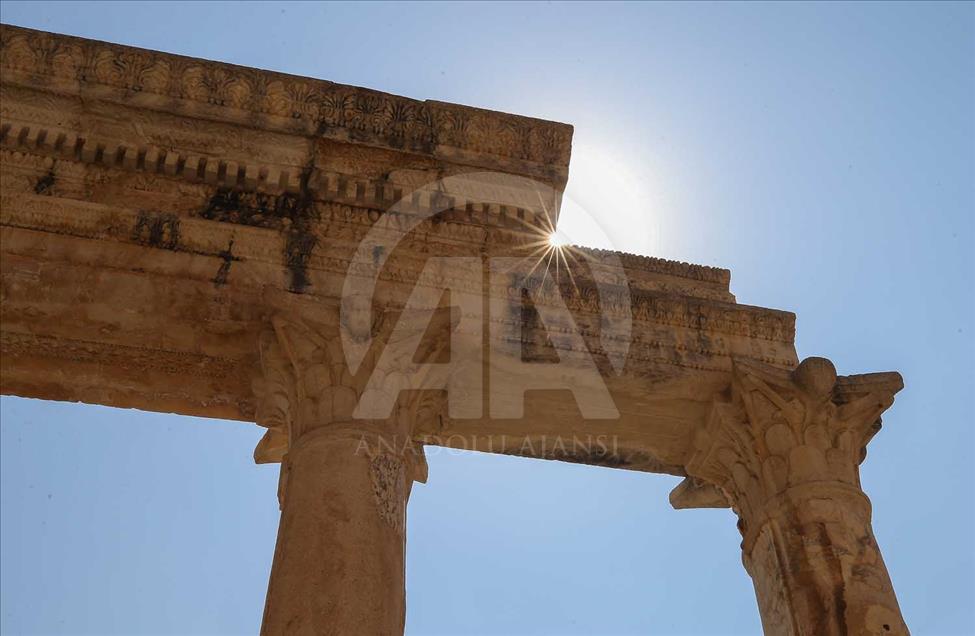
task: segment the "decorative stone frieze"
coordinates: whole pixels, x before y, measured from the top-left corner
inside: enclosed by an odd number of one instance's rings
[[[439,102],[413,100],[376,91],[288,75],[3,25],[0,31],[0,60],[7,82],[47,86],[62,92],[95,92],[104,99],[180,112],[194,105],[194,114],[240,122],[255,123],[291,132],[314,132],[337,139],[429,154],[458,151],[565,169],[570,154],[571,126]]]

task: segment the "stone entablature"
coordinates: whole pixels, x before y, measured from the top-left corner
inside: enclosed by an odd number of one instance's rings
[[[483,203],[483,196],[519,203],[523,178],[540,178],[517,148],[489,150],[494,163],[473,159],[479,127],[471,128],[464,155],[303,128],[302,117],[284,123],[265,113],[242,122],[240,108],[208,102],[204,107],[185,95],[161,94],[144,82],[138,91],[108,60],[143,60],[153,71],[192,63],[216,77],[230,69],[273,86],[279,75],[3,26],[0,150],[3,183],[0,216],[4,230],[4,352],[14,362],[41,355],[40,366],[77,367],[85,388],[73,390],[58,373],[21,377],[18,364],[7,363],[4,386],[15,392],[70,399],[98,395],[97,401],[157,408],[243,419],[253,419],[256,407],[248,385],[255,368],[253,341],[267,318],[266,286],[300,293],[311,304],[337,297],[355,247],[380,219],[402,227],[434,208],[442,212],[405,237],[379,275],[387,308],[401,306],[414,284],[466,288],[461,273],[425,281],[416,276],[429,256],[519,254],[542,241],[556,218],[568,154],[543,165],[562,176],[541,179],[557,189],[539,208],[537,190],[526,186],[525,206]],[[600,316],[632,318],[635,324],[621,386],[646,378],[680,384],[699,374],[723,376],[735,355],[785,367],[795,364],[793,314],[735,304],[728,270],[582,248],[570,262],[573,278],[556,286],[536,275],[521,283],[535,288],[537,304],[561,299],[571,311],[588,347],[601,362]],[[480,178],[452,193],[428,186],[444,175],[465,174],[490,166],[508,176],[506,183]],[[520,290],[493,280],[488,293],[516,301]],[[51,56],[102,60],[88,73],[77,61],[51,66]],[[516,117],[518,124],[570,134],[569,127]],[[665,455],[670,466],[686,443],[683,432]],[[592,271],[604,275],[600,293],[592,286]],[[122,308],[135,297],[146,301],[142,308]],[[144,285],[156,290],[150,297],[137,290]],[[199,384],[200,368],[212,382]],[[302,80],[307,86],[339,87]],[[472,108],[473,119],[489,115]],[[686,400],[687,389],[672,389]]]
[[[523,240],[526,224],[539,234],[551,228],[550,209],[533,208],[530,200],[524,206],[484,204],[476,195],[472,201],[465,200],[464,193],[450,194],[422,187],[428,184],[419,182],[415,191],[409,189],[413,184],[397,184],[389,179],[369,179],[321,170],[283,169],[178,152],[157,146],[106,140],[43,123],[11,123],[9,113],[18,111],[17,100],[11,99],[4,105],[0,139],[8,167],[8,179],[19,171],[27,180],[19,189],[51,195],[56,180],[60,192],[89,200],[95,196],[90,187],[91,179],[109,180],[116,171],[145,175],[134,187],[165,194],[147,184],[154,177],[200,185],[217,188],[203,208],[191,211],[205,218],[279,230],[292,221],[304,192],[312,198],[314,204],[331,203],[343,205],[345,217],[353,222],[355,213],[365,216],[358,224],[367,228],[379,213],[398,203],[396,214],[429,211],[431,207],[444,208],[441,217],[453,231],[451,238],[468,242],[483,241],[485,229],[496,230],[491,240],[503,243],[513,241],[512,232]],[[660,284],[669,279],[682,286],[678,290],[718,300],[735,301],[728,289],[731,274],[727,270],[643,256],[580,247],[596,263],[607,258],[634,273],[638,285],[651,278]],[[88,166],[83,173],[64,168],[71,163]],[[506,197],[517,200],[518,192],[507,192]],[[68,184],[74,185],[74,193],[64,188]]]
[[[743,552],[769,633],[906,632],[870,527],[869,502],[859,489],[858,468],[867,443],[903,382],[895,372],[839,377],[826,359],[797,360],[794,314],[736,303],[728,270],[582,247],[560,252],[562,278],[552,279],[547,266],[522,273],[492,269],[499,259],[527,260],[547,244],[568,174],[570,126],[149,51],[4,26],[0,28],[0,360],[3,393],[252,421],[269,429],[254,455],[258,461],[281,462],[282,523],[265,620],[266,634],[298,623],[316,634],[340,624],[348,634],[402,631],[403,528],[410,484],[425,479],[422,445],[437,445],[685,476],[670,500],[677,508],[731,506],[742,520]],[[434,391],[397,392],[426,386],[407,356],[383,367],[379,389],[342,359],[342,339],[387,344],[390,323],[403,317],[413,290],[451,290],[449,333],[491,348],[492,358],[471,363],[486,375],[555,357],[588,358],[619,412],[614,418],[583,417],[580,404],[543,389],[505,416],[451,417]],[[354,335],[338,309],[348,298],[345,283],[371,279],[376,286]],[[399,394],[392,416],[364,421],[353,416],[355,404]],[[318,506],[325,491],[342,512],[343,523]],[[349,566],[371,573],[350,587],[340,574]],[[328,595],[291,594],[295,583],[330,590]],[[499,401],[520,404],[519,386],[509,386]],[[425,345],[433,354],[446,351],[442,333]],[[595,447],[565,447],[567,439],[600,440]],[[307,552],[328,567],[302,571]],[[377,235],[393,239],[389,252],[367,240]],[[379,447],[389,438],[401,443],[393,453]],[[369,449],[360,455],[355,441],[369,438]],[[452,294],[480,300],[459,304]]]

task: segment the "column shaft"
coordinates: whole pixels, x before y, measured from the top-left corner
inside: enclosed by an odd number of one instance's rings
[[[360,634],[391,635],[403,633],[405,621],[405,509],[408,492],[408,467],[403,455],[392,452],[377,452],[375,446],[350,431],[334,431],[324,428],[307,434],[286,456],[283,475],[283,506],[261,633],[269,636],[283,634]]]
[[[767,503],[762,519],[744,519],[743,562],[754,583],[765,634],[824,636],[853,634],[862,635],[904,635],[908,634],[870,522],[870,503],[862,492],[844,483],[824,481],[791,488]]]

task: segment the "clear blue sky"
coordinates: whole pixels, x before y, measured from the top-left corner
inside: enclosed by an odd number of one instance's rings
[[[355,84],[415,97],[464,103],[573,123],[576,140],[569,194],[605,228],[608,247],[730,268],[738,301],[797,312],[799,354],[830,356],[842,373],[899,370],[907,381],[862,467],[863,486],[874,502],[874,526],[907,621],[915,634],[975,634],[975,321],[975,4],[536,4],[532,5],[38,4],[3,3],[3,22]],[[263,430],[246,424],[7,398],[2,405],[1,629],[6,634],[244,634],[258,629],[277,525],[276,467],[254,466],[249,457]],[[502,457],[441,452],[430,456],[430,482],[413,490],[408,525],[408,634],[751,634],[761,630],[752,587],[741,565],[734,516],[727,510],[673,512],[666,501],[676,478]],[[585,227],[580,215],[567,207],[564,228]],[[626,177],[607,187],[607,165]]]

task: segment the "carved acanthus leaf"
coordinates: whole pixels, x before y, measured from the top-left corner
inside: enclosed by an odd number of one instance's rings
[[[438,417],[444,406],[444,396],[427,390],[431,366],[424,363],[435,359],[449,342],[449,335],[456,326],[459,316],[450,307],[424,312],[374,313],[368,300],[348,299],[344,314],[338,304],[319,305],[311,312],[283,294],[268,290],[268,303],[277,310],[260,339],[261,376],[254,380],[253,387],[258,400],[257,423],[269,429],[255,450],[255,460],[260,463],[282,461],[289,448],[310,431],[339,424],[355,424],[358,403],[383,398],[399,399],[391,416],[384,419],[383,427],[391,436],[409,440],[418,422]],[[355,373],[350,371],[343,347],[365,345],[362,362]],[[419,476],[425,479],[425,464],[418,462]],[[412,342],[421,334],[420,347]],[[383,355],[387,347],[394,355]],[[401,395],[402,389],[416,389]]]
[[[865,456],[864,447],[879,427],[881,413],[892,404],[894,394],[902,385],[897,374],[891,374],[890,381],[861,387],[859,392],[850,392],[848,383],[839,383],[832,362],[822,358],[808,358],[791,371],[747,360],[735,359],[729,400],[715,402],[706,428],[698,431],[694,441],[694,452],[686,468],[692,484],[679,486],[672,496],[676,507],[694,507],[695,499],[715,504],[717,499],[707,494],[707,485],[719,490],[743,518],[756,514],[768,500],[792,487],[815,481],[837,481],[859,488],[858,466]]]

